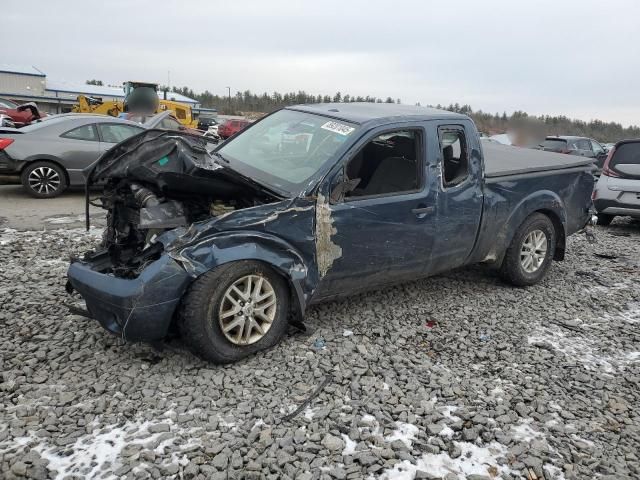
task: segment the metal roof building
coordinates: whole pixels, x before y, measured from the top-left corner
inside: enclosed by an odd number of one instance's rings
[[[122,87],[104,86],[91,85],[57,80],[48,79],[45,73],[33,66],[20,66],[4,64],[0,64],[0,96],[14,101],[18,103],[31,102],[36,102],[40,108],[48,113],[65,113],[70,111],[79,95],[90,96],[100,98],[105,101],[124,100],[124,91]],[[180,94],[172,92],[167,92],[166,99],[181,102],[189,105],[196,109],[200,106],[198,101]],[[161,99],[166,98],[161,90],[158,95]]]

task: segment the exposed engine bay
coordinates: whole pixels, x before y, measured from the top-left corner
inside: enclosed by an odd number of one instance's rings
[[[97,199],[89,200],[87,187],[87,202],[107,210],[107,225],[100,250],[86,254],[85,259],[93,262],[97,270],[125,278],[134,278],[148,263],[157,259],[163,250],[162,244],[154,241],[159,234],[177,227],[183,227],[237,210],[273,201],[278,198],[248,178],[217,162],[210,149],[206,138],[161,130],[149,130],[118,144],[89,168],[87,185],[105,181],[103,193]]]

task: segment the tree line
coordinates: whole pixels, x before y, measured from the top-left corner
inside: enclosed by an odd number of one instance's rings
[[[474,120],[479,130],[489,135],[497,134],[516,129],[534,132],[539,136],[550,135],[569,135],[584,136],[596,139],[602,142],[613,142],[627,138],[640,138],[640,126],[623,127],[620,123],[595,120],[587,122],[566,117],[545,115],[535,116],[522,111],[515,111],[509,115],[505,112],[501,113],[490,113],[472,109],[471,105],[461,105],[457,103],[448,105],[434,105],[438,108],[468,115]],[[257,94],[250,91],[238,92],[229,96],[214,94],[206,90],[200,94],[188,87],[174,87],[168,90],[198,100],[203,108],[216,108],[220,114],[242,114],[250,112],[268,113],[286,106],[305,103],[354,102],[389,103],[401,103],[400,99],[345,94],[338,92],[333,95],[313,95],[302,90],[283,94],[278,92]],[[169,89],[161,85],[160,90]]]

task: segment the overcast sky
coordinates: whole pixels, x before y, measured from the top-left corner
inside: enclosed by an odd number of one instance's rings
[[[533,114],[561,114],[585,120],[596,119],[640,125],[640,0],[475,1],[279,0],[188,1],[160,0],[135,1],[123,0],[1,0],[0,63],[34,65],[53,79],[80,82],[93,78],[117,85],[128,79],[167,83],[167,71],[173,84],[224,94],[228,84],[235,91],[288,91],[301,89],[316,94],[344,93],[399,98],[405,103],[440,104],[458,103],[491,112],[523,110]]]

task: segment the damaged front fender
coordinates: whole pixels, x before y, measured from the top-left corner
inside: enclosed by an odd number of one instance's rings
[[[223,232],[200,240],[183,248],[171,251],[168,254],[183,267],[190,277],[195,278],[219,266],[230,262],[251,260],[263,262],[271,267],[285,278],[291,289],[293,299],[300,315],[303,315],[312,292],[312,287],[309,283],[308,269],[302,257],[291,245],[279,238],[267,233],[252,231],[239,230],[231,232]]]

